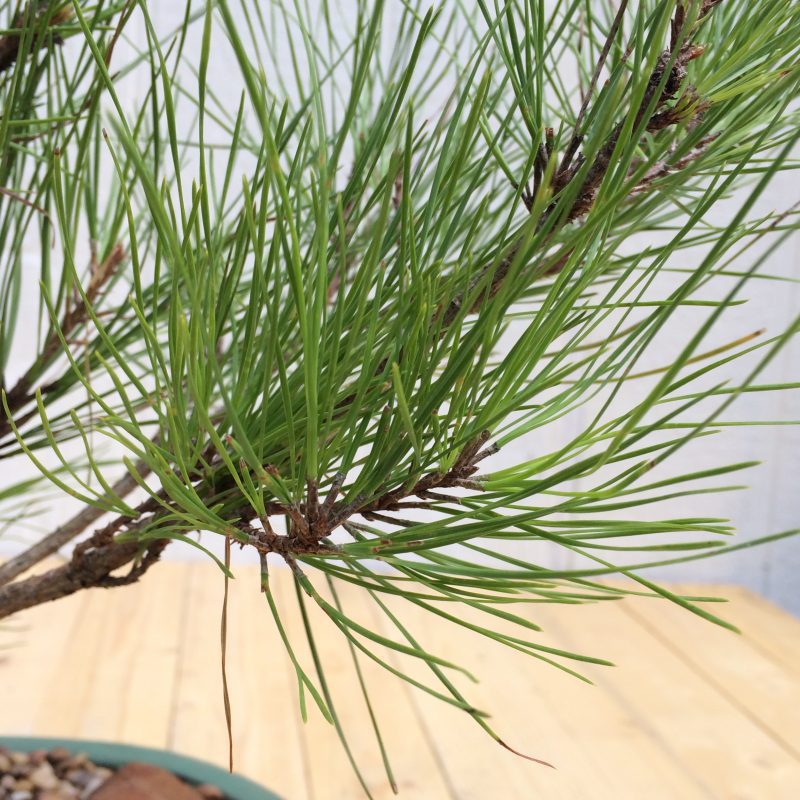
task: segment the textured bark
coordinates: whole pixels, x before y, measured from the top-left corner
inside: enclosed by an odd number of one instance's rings
[[[45,341],[40,354],[34,363],[6,393],[6,404],[12,415],[35,400],[35,384],[42,372],[59,353],[62,347],[61,335],[66,339],[78,328],[86,323],[89,318],[86,302],[78,302],[71,306],[68,304],[60,324],[60,333],[54,329]],[[90,277],[85,290],[88,305],[94,304],[100,296],[101,292],[126,258],[126,252],[119,242],[112,249],[109,254],[103,261],[98,263],[93,256],[90,266]],[[4,407],[0,406],[0,440],[12,430],[11,422]],[[0,37],[0,64],[2,57],[4,38]],[[39,386],[40,391],[45,394],[53,387]],[[16,420],[17,426],[21,424],[20,420]]]
[[[69,562],[44,573],[0,586],[0,619],[22,610],[70,595],[84,588],[101,587],[105,588],[125,585],[135,582],[158,560],[169,539],[151,539],[144,542],[136,540],[135,534],[152,522],[152,513],[160,507],[159,501],[152,497],[137,507],[137,521],[122,515],[115,518],[89,538],[77,545]],[[124,575],[112,575],[115,571],[133,562],[130,570]],[[124,541],[114,538],[126,525],[128,538]]]
[[[113,543],[86,553],[64,565],[24,580],[6,585],[0,589],[0,619],[28,608],[65,597],[85,588],[107,585],[106,581],[114,570],[121,568],[132,561],[140,550],[140,545],[135,542],[122,543]]]

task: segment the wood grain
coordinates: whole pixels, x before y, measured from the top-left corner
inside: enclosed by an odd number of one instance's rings
[[[521,610],[545,629],[532,637],[543,644],[611,658],[619,667],[572,663],[594,686],[400,602],[389,605],[427,647],[472,669],[479,684],[453,672],[451,678],[473,704],[491,713],[491,726],[513,746],[554,763],[555,770],[529,762],[501,748],[465,714],[403,683],[362,655],[359,661],[392,763],[402,798],[411,800],[572,799],[790,800],[800,786],[800,623],[751,593],[731,587],[682,586],[693,594],[729,596],[723,615],[746,631],[743,637],[728,633],[664,602],[640,599],[581,607],[527,606]],[[96,590],[27,612],[0,631],[0,727],[2,733],[95,737],[165,747],[225,765],[228,750],[220,682],[220,618],[223,584],[218,569],[204,564],[165,564],[147,574],[140,584],[112,591]],[[308,723],[300,719],[297,682],[260,589],[257,570],[245,566],[230,585],[228,663],[236,768],[291,800],[327,800],[365,796],[343,755],[337,734],[308,697]],[[350,652],[336,627],[316,607],[308,608],[338,718],[375,800],[392,797]],[[271,584],[282,619],[309,676],[316,678],[290,574],[275,569]],[[399,640],[399,631],[352,587],[342,586],[338,595],[347,614]],[[375,645],[374,652],[414,678],[442,689],[425,664]]]

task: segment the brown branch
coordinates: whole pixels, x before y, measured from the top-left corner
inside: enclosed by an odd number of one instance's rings
[[[317,483],[309,481],[305,504],[270,504],[266,514],[284,514],[292,522],[288,535],[277,535],[266,518],[262,519],[263,531],[253,527],[244,517],[233,523],[239,534],[238,543],[255,547],[262,559],[270,552],[279,553],[295,570],[297,555],[338,553],[339,549],[323,540],[337,527],[356,514],[396,524],[411,524],[385,514],[439,500],[458,501],[455,497],[437,494],[434,490],[457,487],[480,491],[484,486],[473,477],[479,461],[496,451],[485,447],[490,433],[484,432],[466,445],[448,471],[427,473],[412,486],[394,488],[373,499],[358,498],[346,504],[335,503],[344,479],[338,475],[326,500],[320,503]],[[115,539],[116,532],[131,520],[123,517],[113,521],[77,547],[70,562],[45,574],[0,587],[0,617],[93,586],[117,586],[135,581],[158,559],[168,540],[152,540],[148,543]],[[684,121],[695,122],[706,108],[690,86],[677,104],[669,105],[684,85],[687,63],[704,52],[689,40],[679,45],[685,22],[683,5],[678,3],[672,25],[671,46],[660,55],[634,120],[634,129],[653,134]],[[594,205],[596,194],[610,167],[625,121],[618,121],[587,167],[588,155],[577,152],[584,135],[581,127],[594,89],[622,19],[625,2],[610,31],[560,165],[552,181],[555,195],[580,180],[572,205],[561,216],[546,242],[556,230],[587,215]],[[442,325],[447,329],[461,312],[464,302],[485,279],[489,270],[494,269],[489,285],[469,310],[473,312],[500,290],[525,239],[521,238],[510,244],[504,256],[483,269],[467,291],[439,310]],[[522,197],[529,212],[553,153],[553,136],[548,132],[534,159],[534,193],[524,189]],[[85,307],[66,311],[61,327],[64,334],[87,321]],[[94,270],[86,294],[90,301],[113,272],[114,268]],[[664,165],[656,165],[630,192],[641,191],[664,173]],[[36,365],[40,366],[57,352],[61,338],[50,336]],[[8,396],[18,402],[30,397],[31,381],[26,385],[23,378]],[[540,273],[550,274],[563,268],[570,254],[569,248]],[[698,19],[707,15],[720,0],[704,0]],[[335,274],[328,289],[331,301],[339,290],[340,274]],[[698,155],[697,148],[671,168],[680,169]],[[124,577],[111,574],[139,557],[138,561]],[[542,225],[560,207],[552,203],[537,224]],[[395,184],[395,200],[401,199],[402,184]],[[422,503],[406,502],[409,497],[419,497]],[[124,257],[120,247],[111,253]],[[0,68],[2,72],[2,44],[0,40]]]
[[[584,96],[581,107],[574,123],[572,137],[567,145],[558,171],[562,174],[570,165],[571,161],[578,149],[582,140],[581,126],[593,94],[614,41],[622,23],[627,6],[629,0],[622,0],[597,61],[589,86]]]
[[[22,32],[14,32],[0,36],[0,73],[4,72],[11,68],[17,61],[19,54],[20,41],[22,36]],[[67,21],[72,14],[72,10],[65,7],[54,14],[49,21],[50,26],[57,25]],[[27,15],[19,14],[13,22],[13,28],[23,29],[26,21],[26,16],[31,16],[29,11]],[[49,40],[44,36],[39,48],[45,48],[49,46]],[[61,37],[55,36],[52,43],[58,44],[62,43]],[[40,17],[33,15],[36,23]]]
[[[67,596],[83,588],[120,586],[135,582],[158,558],[170,539],[153,539],[143,543],[127,536],[141,530],[153,521],[150,515],[162,508],[160,501],[167,497],[162,489],[156,496],[152,496],[137,506],[135,517],[119,515],[76,546],[69,561],[65,564],[41,574],[0,586],[0,619],[27,608]],[[135,560],[140,556],[139,560],[125,576],[113,576],[114,571]],[[126,526],[126,539],[122,541],[114,537]]]
[[[130,584],[138,580],[151,565],[156,562],[169,540],[156,540],[144,546],[138,541],[119,542],[113,538],[107,542],[78,553],[66,564],[35,576],[0,587],[0,619],[28,608],[68,596],[82,589],[96,587],[111,587]],[[142,559],[124,576],[115,576],[111,574],[135,560],[140,554]]]
[[[432,503],[461,502],[456,496],[438,494],[432,490],[444,488],[463,488],[478,491],[484,490],[482,484],[473,477],[479,462],[498,451],[495,445],[486,446],[491,433],[483,431],[463,448],[448,472],[432,472],[423,476],[411,487],[402,486],[385,492],[372,500],[360,496],[345,504],[335,502],[341,490],[345,477],[342,472],[335,475],[326,499],[320,503],[317,486],[313,481],[308,484],[305,503],[292,505],[271,503],[267,508],[267,516],[259,518],[264,530],[253,527],[249,521],[255,518],[249,505],[237,509],[238,519],[231,524],[241,535],[235,539],[241,546],[252,545],[260,554],[275,553],[286,559],[304,555],[336,555],[340,549],[326,541],[329,535],[355,515],[403,525],[411,524],[399,518],[384,516],[382,512],[396,513],[411,508],[432,508]],[[277,534],[271,526],[269,516],[273,514],[287,516],[291,524],[289,532],[285,535]],[[408,501],[410,497],[417,497],[424,502]]]
[[[55,227],[52,219],[46,209],[25,198],[20,194],[13,191],[5,187],[0,187],[0,195],[8,197],[15,202],[17,202],[35,211],[45,217],[52,227]]]
[[[431,494],[431,490],[445,488],[483,488],[472,477],[478,468],[477,463],[497,451],[497,447],[493,445],[484,449],[490,435],[490,431],[483,431],[464,447],[452,466],[446,473],[432,472],[425,475],[410,488],[402,487],[386,492],[374,500],[341,508],[333,515],[334,527],[340,525],[352,514],[370,514],[375,512],[400,510],[405,507],[402,501],[411,496],[432,499],[439,499],[435,494]]]
[[[0,586],[6,584],[57,551],[82,533],[106,512],[100,508],[87,505],[64,524],[15,557],[0,565]],[[139,482],[128,472],[113,485],[111,494],[106,496],[125,497],[139,487]],[[141,461],[136,464],[137,474],[142,478],[151,471],[145,462]]]
[[[638,130],[647,115],[643,128],[643,135],[655,133],[685,121],[695,124],[708,107],[690,86],[680,101],[673,106],[668,105],[684,85],[687,64],[703,54],[704,48],[688,39],[681,43],[685,13],[679,2],[672,22],[670,47],[660,54],[635,117],[633,128]],[[558,195],[577,180],[581,182],[571,206],[545,238],[541,249],[546,250],[556,231],[585,217],[593,207],[598,190],[610,167],[612,158],[625,125],[625,120],[618,121],[586,169],[587,155],[582,153],[575,156],[584,136],[581,129],[592,91],[584,99],[560,165],[553,176],[552,194]],[[525,240],[525,234],[509,245],[507,252],[499,261],[486,265],[463,293],[452,299],[438,311],[443,329],[449,328],[459,316],[465,303],[486,280],[487,274],[492,271],[491,279],[485,289],[472,302],[468,312],[477,313],[484,303],[500,291]],[[534,161],[534,192],[522,192],[523,201],[530,212],[546,165],[553,153],[546,146],[543,154],[541,147]],[[592,77],[592,87],[596,84],[615,36],[621,26],[624,2],[613,23]],[[544,277],[560,270],[568,262],[569,250],[567,255],[549,266],[541,265],[540,276]],[[563,206],[553,201],[537,223],[539,228]],[[697,20],[704,19],[721,0],[704,0]],[[641,191],[643,187],[633,187],[631,195]]]
[[[303,541],[291,535],[282,535],[275,533],[268,520],[261,519],[265,530],[260,530],[245,522],[237,522],[235,526],[246,538],[236,540],[241,546],[250,545],[262,556],[272,553],[278,554],[285,559],[293,555],[332,555],[340,552],[338,547],[323,541]]]
[[[105,259],[98,263],[93,252],[90,267],[90,278],[85,290],[86,302],[77,301],[71,306],[67,303],[59,328],[62,336],[66,338],[89,319],[88,306],[97,301],[102,290],[113,276],[126,258],[126,254],[122,245],[118,243],[111,250]],[[35,396],[34,385],[41,373],[58,353],[62,345],[62,341],[58,331],[54,329],[45,341],[40,353],[32,365],[6,394],[6,402],[10,412],[14,413],[33,401]],[[4,409],[0,413],[0,438],[5,437],[12,428]]]
[[[92,514],[103,514],[96,509],[85,509],[66,525],[51,534],[37,546],[0,568],[0,575],[6,582],[0,586],[0,619],[22,610],[67,596],[85,588],[122,586],[135,582],[158,560],[169,539],[153,539],[145,543],[127,537],[122,541],[115,537],[127,525],[129,535],[153,522],[153,517],[141,518],[159,511],[166,496],[163,491],[138,505],[134,519],[121,514],[76,547],[69,562],[42,574],[17,581],[9,581],[75,536],[90,524]],[[431,472],[421,478],[410,488],[401,487],[386,492],[372,501],[357,500],[346,505],[336,504],[345,476],[338,472],[325,500],[320,503],[316,485],[309,484],[306,503],[293,506],[278,503],[267,506],[267,514],[286,514],[293,524],[289,535],[279,535],[272,529],[268,517],[261,518],[263,530],[256,529],[243,517],[232,523],[239,535],[233,537],[238,544],[253,546],[260,554],[277,553],[288,561],[303,555],[334,555],[340,552],[339,548],[325,540],[334,529],[356,514],[392,522],[399,521],[380,513],[401,511],[416,504],[402,502],[414,495],[429,502],[446,500],[458,502],[456,498],[435,494],[434,489],[458,487],[476,490],[484,488],[473,477],[479,462],[498,450],[495,446],[486,447],[490,434],[485,430],[465,446],[447,472]],[[121,576],[111,574],[131,562],[135,562],[129,572]]]

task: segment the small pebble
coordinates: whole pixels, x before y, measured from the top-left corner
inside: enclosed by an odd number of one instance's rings
[[[67,759],[71,757],[71,753],[68,749],[64,747],[57,746],[48,751],[48,758],[51,762],[54,761],[62,761]]]
[[[85,766],[88,762],[88,758],[86,754],[82,753],[77,754],[73,755],[66,761],[65,768],[70,769],[81,768]]]
[[[107,778],[103,776],[96,775],[92,775],[86,783],[84,784],[83,789],[80,793],[81,800],[87,800],[93,794],[106,782]]]
[[[45,790],[50,790],[54,789],[58,786],[59,781],[49,762],[44,760],[29,774],[29,779],[35,788]]]
[[[202,795],[205,800],[224,800],[224,794],[218,787],[208,784],[202,784],[195,787],[198,792]]]
[[[74,785],[82,788],[88,783],[92,776],[92,773],[85,769],[73,769],[64,774],[67,780]]]

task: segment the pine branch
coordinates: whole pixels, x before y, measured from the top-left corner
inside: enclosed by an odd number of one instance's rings
[[[554,198],[537,223],[537,228],[542,228],[552,216],[560,217],[539,246],[539,252],[527,256],[535,265],[533,276],[544,277],[555,274],[567,263],[569,254],[549,263],[546,253],[556,233],[570,223],[578,222],[589,214],[594,204],[598,189],[607,173],[626,121],[620,120],[592,160],[591,166],[582,170],[588,157],[581,153],[574,159],[584,137],[581,127],[591,100],[591,96],[619,28],[626,3],[622,3],[597,61],[589,90],[579,111],[559,167],[554,172],[552,191]],[[679,3],[672,22],[670,48],[662,52],[649,78],[647,88],[634,118],[633,130],[639,130],[646,116],[641,139],[683,123],[691,129],[708,109],[708,103],[699,98],[692,86],[685,85],[687,64],[703,54],[704,48],[688,39],[681,43],[685,12],[683,5]],[[524,235],[511,245],[496,267],[490,264],[481,269],[468,291],[449,301],[441,315],[442,329],[448,329],[460,315],[464,302],[483,286],[487,274],[493,269],[492,278],[469,309],[469,313],[476,314],[484,303],[499,292],[525,240]],[[522,188],[522,199],[530,213],[551,157],[555,157],[552,128],[547,128],[543,144],[537,145],[533,189]],[[630,189],[629,198],[644,191],[661,175],[654,174]],[[558,198],[579,183],[576,196],[566,211]],[[704,147],[697,147],[694,158],[681,160],[668,171],[680,170],[702,154]],[[704,3],[699,18],[704,18],[720,0]],[[685,94],[677,105],[669,105],[682,89]]]
[[[261,553],[275,553],[282,556],[335,555],[340,551],[324,541],[339,527],[343,526],[354,516],[378,519],[381,512],[396,512],[414,506],[431,508],[431,503],[460,502],[457,497],[437,494],[434,490],[445,488],[461,488],[482,492],[482,483],[473,477],[481,461],[497,452],[496,445],[485,447],[490,435],[488,431],[483,431],[463,448],[447,472],[429,472],[410,486],[403,486],[384,492],[371,501],[361,497],[345,504],[336,502],[345,479],[343,472],[336,474],[325,501],[319,502],[317,487],[310,481],[305,502],[296,504],[274,502],[266,504],[267,516],[255,516],[248,505],[240,505],[230,518],[230,524],[245,535],[246,539],[235,539],[240,546],[251,545]],[[291,532],[286,535],[276,534],[270,522],[271,515],[291,519]],[[429,502],[422,504],[407,504],[402,501],[412,497],[419,497]],[[258,517],[263,529],[259,530],[249,523]]]
[[[45,341],[39,355],[31,366],[4,395],[8,409],[13,414],[22,409],[35,399],[35,383],[54,358],[62,351],[62,336],[67,339],[89,320],[88,308],[97,303],[103,290],[116,273],[127,257],[122,245],[117,243],[102,262],[98,263],[93,252],[90,267],[90,278],[85,290],[86,302],[76,295],[71,304],[68,302],[59,326],[59,330],[53,330]],[[0,413],[0,439],[4,438],[11,430],[11,423],[4,409]],[[54,383],[39,387],[43,394],[53,389]]]
[[[0,564],[0,586],[6,584],[50,556],[82,534],[106,512],[100,507],[87,505],[64,524],[42,538],[18,555]],[[109,499],[126,497],[140,487],[140,482],[132,474],[128,473],[112,485],[112,492],[105,496]],[[135,467],[139,479],[145,477],[151,471],[147,463],[139,461]]]
[[[467,711],[496,741],[503,741],[450,682],[437,659],[380,602],[382,591],[549,664],[591,658],[543,646],[521,602],[584,602],[623,593],[595,580],[621,571],[654,593],[719,623],[709,612],[637,575],[639,569],[711,555],[731,527],[720,520],[633,513],[709,489],[698,483],[747,467],[747,463],[645,478],[715,428],[730,402],[744,392],[789,387],[759,384],[758,375],[800,325],[800,320],[756,343],[741,335],[713,348],[703,341],[757,273],[764,252],[800,225],[794,212],[758,217],[754,208],[800,138],[798,125],[800,9],[779,0],[622,3],[583,26],[558,5],[546,16],[523,4],[443,4],[425,17],[403,2],[387,40],[383,3],[365,4],[355,27],[330,25],[328,1],[285,7],[292,65],[282,61],[283,43],[227,0],[194,11],[177,32],[161,38],[147,2],[73,3],[74,22],[62,29],[77,51],[53,60],[37,44],[54,33],[30,3],[21,36],[0,38],[0,81],[8,111],[1,126],[0,231],[0,360],[11,364],[27,285],[44,286],[36,328],[47,332],[40,354],[6,397],[11,419],[0,416],[0,437],[16,426],[20,447],[59,490],[127,513],[109,519],[88,507],[0,569],[1,615],[85,589],[136,582],[158,559],[168,541],[202,531],[233,544],[258,552],[268,601],[303,689],[330,715],[329,691],[317,692],[267,590],[267,555],[279,555],[352,646],[405,678],[404,668],[382,662],[371,643],[427,662],[436,688],[414,678],[414,686]],[[353,583],[398,630],[397,642],[328,603],[313,585],[319,577]],[[103,264],[91,263],[82,298],[72,293],[77,233],[88,229],[110,255]],[[144,24],[148,44],[129,64],[110,67],[110,55],[132,13]],[[142,485],[130,474],[116,481],[122,461],[150,470],[147,484],[159,490],[133,512],[118,500]],[[551,568],[497,542],[540,544],[569,554],[569,568]],[[65,565],[30,578],[22,574],[64,543],[85,535]],[[118,96],[117,78],[148,70],[145,93],[133,111]],[[556,445],[547,426],[591,403],[585,426]],[[30,487],[23,482],[5,487],[7,518],[15,519]],[[666,340],[672,356],[661,369],[642,369],[638,359]],[[711,225],[714,204],[730,195],[742,202],[721,224]],[[42,260],[37,282],[18,250],[38,243]],[[674,338],[676,312],[707,314]],[[194,17],[203,21],[201,46],[183,51]],[[619,567],[609,553],[641,551],[641,563]],[[652,388],[626,393],[627,381],[651,375]],[[508,463],[478,466],[502,444]],[[430,100],[444,94],[450,99],[435,119]],[[216,57],[222,50],[227,71],[221,93]],[[699,43],[707,22],[713,29],[708,54]],[[531,453],[512,447],[523,435],[532,437]],[[668,291],[656,277],[676,267]],[[565,78],[575,67],[580,77],[574,92]]]
[[[0,619],[31,607],[63,598],[83,589],[100,587],[109,588],[135,583],[158,559],[170,539],[151,539],[143,543],[136,540],[135,534],[151,524],[152,520],[148,518],[135,522],[121,514],[77,546],[68,562],[47,572],[0,586]],[[136,508],[139,516],[149,515],[161,507],[157,500],[150,498]],[[126,575],[117,576],[112,573],[135,561]],[[127,528],[124,540],[120,541],[115,536],[123,527]]]

